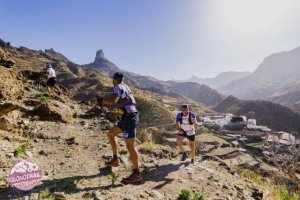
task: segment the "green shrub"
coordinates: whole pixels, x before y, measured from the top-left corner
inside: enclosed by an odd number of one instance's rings
[[[23,75],[21,79],[23,83],[26,83],[28,81],[28,77],[24,76]]]
[[[108,177],[111,181],[111,185],[114,185],[117,180],[119,176],[119,174],[117,173],[111,173]]]
[[[145,153],[153,153],[155,151],[156,147],[155,142],[151,140],[149,141],[144,141],[146,142],[142,143],[142,147],[140,148],[140,152]]]
[[[39,119],[41,118],[37,115],[36,115],[32,117],[32,120],[37,121],[41,120]]]
[[[191,195],[191,192],[190,191],[186,189],[182,189],[179,194],[177,198],[177,200],[189,200]]]
[[[48,190],[44,190],[39,193],[39,198],[44,199],[48,197],[50,195]]]
[[[243,177],[248,179],[254,183],[261,185],[262,183],[261,176],[259,176],[256,172],[246,169],[245,168],[242,172],[242,175]]]
[[[178,195],[177,200],[204,200],[204,188],[203,186],[201,190],[199,193],[193,192],[195,191],[190,191],[186,189],[182,189]]]
[[[294,193],[295,194],[290,194],[285,186],[281,185],[276,185],[278,186],[274,186],[273,190],[274,196],[275,194],[276,199],[281,200],[299,200],[299,195]]]
[[[55,196],[51,195],[48,190],[44,190],[40,192],[39,195],[39,199],[56,200],[54,199],[56,199]]]
[[[37,93],[35,96],[36,98],[43,102],[48,102],[49,100],[49,96],[48,96],[43,93]]]
[[[25,143],[20,146],[16,148],[14,152],[15,156],[18,156],[19,154],[23,154],[27,151],[25,150],[32,144],[29,142],[27,142]]]

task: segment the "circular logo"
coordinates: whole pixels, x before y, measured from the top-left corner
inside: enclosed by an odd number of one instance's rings
[[[37,164],[32,161],[22,160],[15,164],[15,165],[11,170],[8,177],[8,181],[10,185],[20,190],[24,191],[28,191],[34,188],[40,181],[42,177],[42,171],[38,166]]]

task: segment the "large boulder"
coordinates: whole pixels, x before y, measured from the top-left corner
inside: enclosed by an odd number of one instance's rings
[[[0,103],[0,117],[7,114],[7,113],[11,113],[10,112],[20,108],[21,107],[17,104],[12,102],[6,102],[4,103]]]
[[[4,116],[0,118],[0,130],[3,130],[8,131],[12,130],[13,126],[13,122],[12,121],[9,117],[5,116]]]
[[[13,100],[20,99],[22,96],[24,90],[23,83],[22,81],[18,80],[18,72],[15,71],[10,69],[2,68],[0,65],[0,72],[1,76],[0,81],[0,101],[7,100]]]
[[[12,66],[13,61],[8,58],[8,56],[4,50],[0,48],[0,76],[1,74],[0,83],[0,101],[5,100],[14,100],[21,97],[23,93],[23,83],[20,79],[19,77],[20,75],[18,71],[14,69],[8,69]]]
[[[0,47],[0,65],[7,68],[10,68],[14,66],[15,62],[14,60],[10,59],[6,52],[2,49]]]
[[[13,126],[17,124],[17,120],[19,117],[20,116],[20,112],[17,110],[15,110],[11,112],[4,116],[0,117],[0,129],[3,130],[9,131],[13,129]]]
[[[10,48],[11,46],[10,42],[6,42],[1,39],[0,40],[0,47],[3,48]]]
[[[73,118],[73,110],[67,105],[63,103],[56,100],[52,100],[50,101],[42,104],[36,107],[32,112],[33,115],[38,115],[40,120],[49,121],[54,121],[66,123],[73,123],[74,119]]]

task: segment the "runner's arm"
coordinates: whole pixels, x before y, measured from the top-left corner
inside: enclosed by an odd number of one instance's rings
[[[180,121],[180,116],[181,115],[177,114],[176,119],[176,125],[175,123],[176,128],[178,131],[182,131]]]
[[[193,123],[196,128],[199,124],[197,120],[196,116],[193,112],[192,115],[192,119],[191,117],[192,123]]]
[[[180,123],[178,122],[176,122],[176,129],[181,130]]]
[[[117,95],[113,95],[112,97],[106,98],[103,99],[103,104],[109,105],[113,105],[117,103],[120,97]]]

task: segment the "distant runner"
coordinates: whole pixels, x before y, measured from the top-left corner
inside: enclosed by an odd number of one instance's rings
[[[126,144],[133,166],[133,170],[132,174],[128,177],[122,180],[123,183],[134,183],[142,181],[142,177],[138,165],[138,153],[135,147],[135,139],[137,131],[137,126],[139,121],[139,117],[138,112],[136,108],[136,102],[134,97],[130,89],[124,82],[124,77],[122,73],[118,72],[114,74],[113,79],[114,88],[113,92],[113,96],[109,98],[98,97],[97,102],[109,105],[116,105],[121,116],[121,118],[112,128],[107,134],[110,143],[112,148],[113,153],[113,157],[110,161],[105,163],[107,167],[108,166],[115,167],[119,166],[118,145],[115,137],[119,134],[123,132]]]
[[[46,74],[48,79],[46,85],[46,90],[50,95],[52,88],[53,90],[57,81],[55,70],[53,69],[51,64],[48,64],[47,68],[46,69]]]
[[[182,161],[185,161],[186,158],[188,158],[188,154],[184,149],[182,142],[186,137],[189,141],[189,143],[191,154],[191,163],[194,164],[195,154],[195,128],[198,124],[195,114],[191,112],[189,112],[189,108],[187,104],[182,104],[180,108],[182,111],[178,113],[176,117],[176,127],[179,131],[176,142],[182,154]]]

